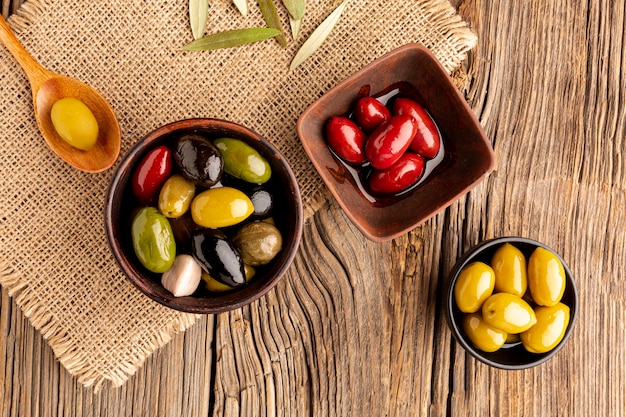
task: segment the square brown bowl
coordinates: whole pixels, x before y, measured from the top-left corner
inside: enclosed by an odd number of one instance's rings
[[[407,44],[380,57],[334,87],[313,103],[302,113],[297,124],[297,131],[303,147],[323,180],[348,217],[365,236],[373,241],[380,242],[395,238],[413,229],[450,205],[476,185],[493,170],[495,163],[493,149],[476,117],[444,68],[432,53],[421,44]],[[368,193],[360,183],[354,170],[340,160],[328,147],[324,135],[325,124],[331,116],[349,114],[356,100],[364,95],[382,96],[391,95],[398,89],[404,89],[403,94],[419,102],[430,114],[439,128],[442,138],[442,151],[435,160],[427,162],[425,173],[419,185],[400,195],[376,197]]]

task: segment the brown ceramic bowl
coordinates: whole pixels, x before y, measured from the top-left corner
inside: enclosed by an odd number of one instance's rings
[[[417,226],[448,206],[476,185],[493,169],[495,161],[493,150],[473,112],[453,83],[450,76],[428,49],[419,44],[408,44],[388,53],[363,68],[328,91],[303,112],[297,123],[297,131],[304,148],[323,180],[347,215],[366,237],[374,241],[386,241],[401,235]],[[373,196],[363,187],[355,170],[339,160],[328,148],[324,135],[324,125],[330,117],[336,115],[348,115],[357,99],[363,95],[384,96],[398,92],[419,102],[432,116],[442,135],[442,150],[437,157],[427,163],[425,173],[418,185],[398,196]]]
[[[113,176],[106,194],[104,214],[107,240],[115,259],[128,278],[139,290],[152,299],[168,307],[185,312],[205,314],[222,312],[234,309],[250,303],[262,296],[278,283],[291,264],[298,248],[302,232],[303,219],[302,204],[299,188],[295,177],[288,163],[276,148],[268,141],[248,128],[228,121],[213,119],[191,119],[174,122],[161,127],[150,133],[132,148],[118,166]],[[212,138],[227,137],[243,140],[254,148],[267,159],[272,169],[271,184],[274,188],[276,201],[273,217],[283,236],[283,248],[267,267],[257,269],[257,273],[253,279],[242,288],[220,293],[211,293],[201,288],[192,295],[184,297],[175,297],[160,284],[160,274],[151,273],[143,267],[134,253],[130,231],[131,213],[137,206],[130,185],[132,174],[139,163],[148,152],[158,146],[171,144],[178,135],[191,132],[200,133]]]
[[[484,363],[497,368],[509,370],[520,370],[536,366],[549,360],[565,345],[573,330],[577,319],[579,303],[577,288],[571,271],[560,255],[546,245],[531,239],[520,237],[501,237],[482,242],[469,250],[458,260],[448,277],[444,295],[444,306],[447,322],[456,341],[475,358]],[[496,352],[485,352],[476,347],[465,333],[462,327],[463,314],[456,305],[454,294],[454,289],[460,273],[465,267],[473,262],[479,261],[489,264],[496,250],[505,243],[509,243],[519,249],[524,255],[527,261],[534,250],[539,247],[543,248],[555,254],[563,265],[566,278],[566,286],[561,302],[570,307],[570,317],[568,326],[562,339],[554,349],[544,353],[532,353],[527,351],[520,342],[506,344]]]

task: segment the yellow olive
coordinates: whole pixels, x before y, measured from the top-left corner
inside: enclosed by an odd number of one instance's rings
[[[507,334],[506,342],[504,342],[508,344],[511,343],[516,343],[520,342],[520,335],[518,334]]]
[[[520,335],[521,340],[526,350],[533,353],[545,353],[555,348],[562,340],[569,323],[570,317],[570,310],[568,306],[560,302],[553,306],[541,306],[536,308],[535,311],[537,322],[534,326]]]
[[[201,276],[203,282],[206,289],[212,292],[223,292],[235,289],[213,278],[207,273],[203,272]],[[254,276],[256,272],[254,268],[248,265],[244,265],[244,267],[246,278],[246,282],[249,282]]]
[[[529,290],[527,288],[527,290],[521,298],[525,301],[532,307],[534,308],[536,305],[531,295]]]
[[[463,316],[462,325],[464,332],[476,347],[485,352],[493,352],[502,347],[507,339],[507,333],[491,326],[484,321],[480,313],[471,313]]]
[[[489,297],[484,303],[482,307],[482,314],[485,322],[496,328],[508,333],[520,333],[525,331],[534,326],[537,320],[534,312],[530,305],[519,297],[512,294],[504,293],[496,293]]]
[[[212,292],[223,292],[233,290],[233,288],[213,278],[204,271],[201,276],[203,282],[206,289]]]
[[[162,187],[159,195],[158,204],[159,211],[168,218],[176,218],[182,216],[189,208],[195,194],[195,184],[182,176],[177,174],[172,176],[166,180]]]
[[[561,299],[565,289],[566,281],[564,268],[558,257],[550,251],[540,247],[538,247],[530,256],[528,267],[528,284],[531,295],[536,304],[544,306],[555,306]]]
[[[483,262],[473,262],[465,267],[460,273],[455,284],[454,293],[456,303],[458,308],[465,313],[473,313],[479,310],[484,302],[493,292],[495,281],[495,276],[491,267]]]
[[[248,282],[255,276],[256,272],[255,268],[252,266],[245,264],[244,265],[244,269],[246,277],[246,282]]]
[[[497,292],[506,292],[522,297],[526,291],[527,287],[527,271],[526,260],[522,252],[510,243],[506,243],[497,249],[492,258],[491,265],[495,274],[495,285],[494,290]]]
[[[81,101],[75,98],[69,97],[65,97],[55,102],[52,106],[50,115],[53,126],[60,137],[70,145],[81,150],[88,151],[92,149],[97,141],[99,130],[97,121],[94,115],[89,108]]]
[[[242,192],[234,188],[228,187],[220,187],[206,190],[199,194],[193,199],[191,207],[191,212],[194,222],[200,226],[208,228],[217,228],[231,226],[239,223],[244,220],[252,214],[254,210],[253,205],[248,196]]]

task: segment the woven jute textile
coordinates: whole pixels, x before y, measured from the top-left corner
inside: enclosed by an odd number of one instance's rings
[[[432,50],[448,71],[453,72],[476,42],[475,35],[447,1],[368,0],[350,1],[342,18],[320,50],[296,70],[289,72],[289,65],[299,46],[333,9],[333,1],[309,0],[300,37],[283,48],[274,40],[212,52],[183,52],[180,48],[191,40],[187,0],[34,0],[24,5],[8,22],[26,48],[47,69],[83,80],[100,91],[116,111],[122,131],[122,156],[147,133],[164,124],[181,119],[197,117],[223,118],[246,125],[272,141],[292,165],[300,185],[307,217],[314,213],[329,195],[302,148],[295,129],[298,116],[312,102],[347,76],[388,51],[410,42],[420,42]],[[141,366],[149,355],[194,323],[198,317],[168,309],[144,297],[123,275],[110,253],[104,234],[103,205],[105,191],[114,169],[95,175],[75,170],[56,157],[42,139],[34,119],[30,87],[26,76],[4,47],[0,52],[0,281],[35,328],[39,330],[65,368],[83,384],[99,389],[108,381],[118,387]],[[246,18],[240,15],[229,0],[210,0],[207,34],[229,29],[265,26],[255,2]],[[285,29],[290,27],[281,4],[277,1]]]

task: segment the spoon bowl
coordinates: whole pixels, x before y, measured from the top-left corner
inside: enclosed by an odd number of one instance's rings
[[[39,129],[49,147],[63,160],[70,165],[84,172],[96,173],[104,171],[111,167],[119,156],[121,139],[120,128],[114,112],[104,97],[94,89],[82,82],[67,76],[57,74],[42,67],[24,48],[13,33],[4,19],[0,15],[0,40],[14,57],[26,74],[30,82],[33,98],[35,118]],[[99,132],[95,146],[89,151],[84,151],[71,146],[60,137],[53,126],[50,114],[52,106],[56,101],[66,97],[73,97],[79,99],[89,108],[94,115],[98,124]]]

